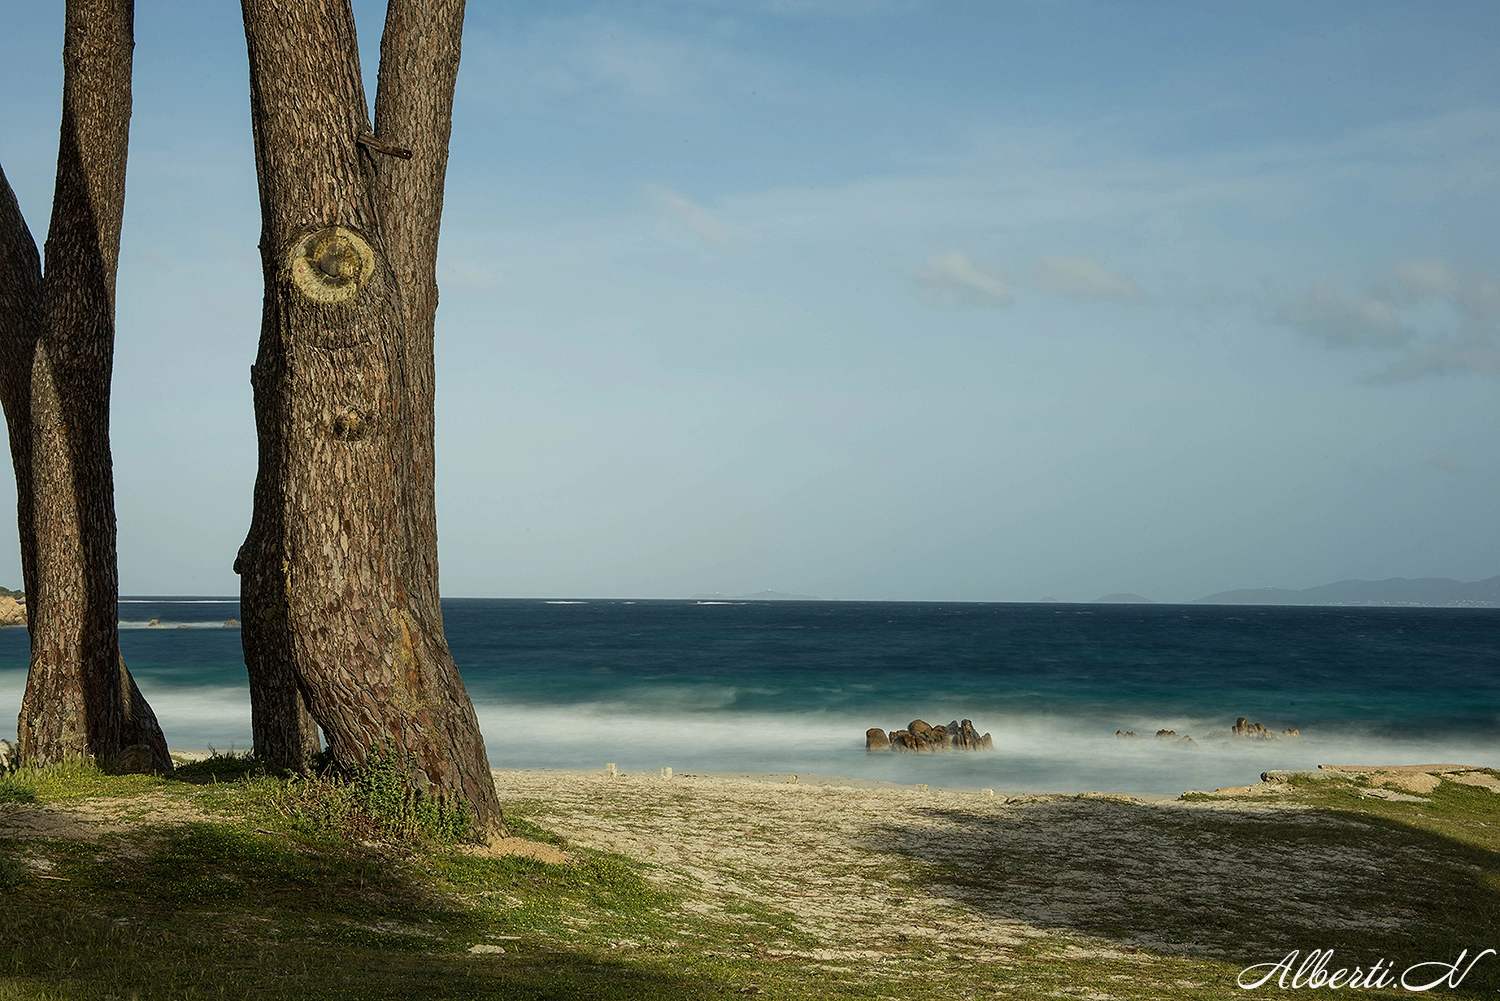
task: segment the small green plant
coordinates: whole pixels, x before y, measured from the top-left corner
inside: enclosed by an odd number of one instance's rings
[[[0,775],[0,803],[12,802],[17,803],[34,803],[37,798],[35,791],[27,784],[9,773]]]
[[[414,758],[388,745],[370,752],[363,763],[342,774],[331,766],[312,778],[266,779],[258,783],[253,777],[247,777],[273,809],[300,829],[314,833],[326,833],[356,841],[379,841],[416,844],[449,844],[466,839],[472,832],[472,818],[466,802],[456,797],[434,796],[412,787],[410,779]]]

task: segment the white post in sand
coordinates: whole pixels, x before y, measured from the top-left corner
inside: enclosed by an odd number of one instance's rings
[[[617,767],[616,763],[607,763],[605,767],[605,772],[607,777],[612,778],[616,777],[617,773]]]
[[[663,779],[671,779],[673,772],[671,766],[666,766],[661,769],[661,775]]]

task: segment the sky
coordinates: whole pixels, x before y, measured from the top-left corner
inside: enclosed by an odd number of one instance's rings
[[[811,0],[469,4],[439,263],[437,481],[443,593],[451,596],[671,596],[770,589],[847,600],[1086,600],[1122,590],[1173,601],[1246,586],[1306,587],[1346,578],[1500,575],[1500,198],[1500,5],[1486,2],[1182,2]],[[258,220],[243,35],[233,5],[158,1],[137,4],[134,113],[120,272],[112,421],[123,594],[237,594],[231,562],[248,526],[256,453],[248,374],[259,332]],[[50,208],[60,102],[61,3],[0,0],[0,160],[40,243]],[[0,480],[0,583],[20,586],[11,475]],[[355,3],[371,105],[384,5]]]

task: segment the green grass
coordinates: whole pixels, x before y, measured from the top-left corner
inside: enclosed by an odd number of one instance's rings
[[[314,791],[370,795],[355,782],[323,783],[266,774],[248,761],[220,759],[181,769],[174,778],[111,777],[83,765],[19,774],[14,785],[40,804],[69,802],[89,795],[131,799],[153,791],[208,812],[214,819],[139,827],[92,841],[75,838],[0,840],[0,882],[5,920],[0,923],[0,999],[103,998],[713,998],[762,982],[794,984],[792,996],[828,996],[828,978],[767,963],[682,956],[682,934],[713,938],[716,924],[676,914],[676,898],[653,887],[631,859],[572,847],[571,864],[550,864],[523,857],[488,858],[466,854],[449,840],[386,828],[384,841],[358,841],[343,822],[310,821],[306,807]],[[512,829],[563,841],[519,816]],[[499,945],[505,953],[471,955],[473,945]]]
[[[109,776],[90,760],[76,759],[42,769],[24,768],[0,775],[0,803],[7,802],[69,801],[98,796],[132,796],[161,787],[165,781],[162,777],[154,775]]]
[[[375,781],[298,779],[268,772],[246,758],[221,757],[179,769],[174,777],[106,776],[82,762],[0,778],[0,809],[16,811],[107,796],[162,818],[96,837],[0,838],[0,1000],[168,998],[495,998],[704,999],[759,994],[780,998],[1036,997],[1215,998],[1228,996],[1246,954],[1272,960],[1291,948],[1331,947],[1351,961],[1368,950],[1428,960],[1500,941],[1500,795],[1445,782],[1424,805],[1360,798],[1358,782],[1307,784],[1291,798],[1304,809],[1284,816],[1220,803],[1213,809],[1166,809],[1109,801],[1060,801],[997,817],[950,809],[940,829],[892,822],[873,834],[894,891],[930,894],[934,922],[980,912],[1046,929],[992,962],[956,962],[941,938],[911,939],[881,962],[799,959],[825,945],[794,918],[797,901],[736,898],[726,910],[708,911],[630,858],[572,846],[532,820],[539,804],[507,803],[511,831],[568,848],[569,864],[466,853],[450,829],[410,823],[414,802]],[[1319,913],[1398,918],[1355,932],[1318,924]],[[1497,965],[1480,968],[1455,996],[1494,996]],[[350,814],[383,810],[408,818],[398,823],[349,821]],[[1242,882],[1215,881],[1215,866],[1234,862]],[[470,954],[474,945],[503,947],[504,953]]]

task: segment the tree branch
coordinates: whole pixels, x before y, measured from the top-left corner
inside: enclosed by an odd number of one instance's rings
[[[384,155],[410,161],[414,155],[412,150],[394,145],[383,141],[370,134],[356,135],[356,142],[366,148]]]

